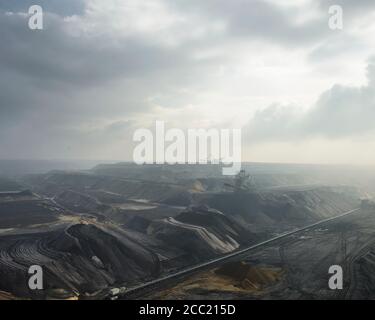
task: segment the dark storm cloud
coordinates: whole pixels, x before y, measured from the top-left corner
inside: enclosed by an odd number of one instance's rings
[[[2,68],[10,70],[21,75],[32,77],[34,81],[42,81],[47,84],[54,82],[69,83],[75,85],[93,84],[122,76],[127,77],[141,77],[160,68],[172,68],[183,61],[171,50],[164,50],[135,38],[129,38],[117,40],[109,39],[104,36],[73,36],[67,33],[64,27],[68,24],[55,15],[49,15],[45,16],[46,30],[35,32],[26,28],[26,18],[16,15],[2,16],[0,23],[0,38],[8,45],[0,47],[0,64]]]
[[[79,15],[84,12],[85,4],[84,0],[0,0],[0,10],[11,12],[22,12],[27,13],[30,6],[35,5],[40,5],[45,12],[49,12],[64,16]]]
[[[134,103],[139,97],[152,95],[162,88],[164,96],[168,96],[169,83],[178,83],[182,87],[185,81],[194,81],[194,75],[199,76],[199,65],[189,58],[191,47],[185,44],[176,48],[157,46],[153,40],[137,36],[129,36],[125,38],[113,38],[107,35],[88,36],[84,33],[78,36],[70,35],[65,28],[67,23],[59,15],[67,14],[67,7],[72,13],[81,13],[84,7],[84,1],[77,1],[75,6],[71,6],[69,1],[53,1],[39,2],[46,10],[58,14],[45,14],[45,29],[41,32],[33,32],[27,28],[27,18],[16,14],[12,15],[1,14],[0,25],[0,37],[5,45],[0,47],[0,82],[4,84],[0,90],[1,101],[0,114],[4,117],[13,113],[31,111],[35,108],[51,108],[51,104],[59,105],[63,102],[70,102],[71,106],[76,104],[67,98],[61,99],[61,96],[73,97],[81,94],[88,88],[100,87],[115,81],[125,81],[124,90],[129,89],[123,101]],[[175,10],[181,12],[194,12],[202,17],[202,22],[216,18],[227,23],[229,29],[226,37],[231,39],[236,36],[250,36],[272,42],[303,44],[317,37],[326,30],[326,21],[315,21],[297,26],[293,25],[293,15],[299,14],[295,8],[287,9],[261,1],[235,1],[211,0],[203,1],[190,0],[168,3]],[[16,11],[31,3],[27,1],[0,1],[0,8]],[[134,109],[127,103],[123,108]],[[140,111],[140,102],[135,107]],[[225,41],[224,37],[217,41]],[[138,87],[134,85],[138,79]]]
[[[252,142],[257,141],[280,141],[301,140],[312,137],[323,137],[332,139],[343,138],[371,133],[375,132],[374,122],[375,114],[375,64],[373,60],[368,67],[368,85],[360,87],[352,87],[336,85],[322,94],[315,105],[306,113],[298,113],[295,108],[290,107],[273,105],[261,111],[257,112],[250,122],[245,128],[247,140]]]
[[[117,104],[122,103],[122,109],[139,109],[141,103],[136,104],[136,100],[155,89],[160,87],[162,83],[152,82],[157,76],[161,81],[160,71],[165,72],[177,73],[184,65],[188,66],[189,61],[182,50],[176,49],[167,50],[133,37],[114,40],[103,36],[91,36],[83,35],[78,37],[70,35],[64,28],[66,23],[57,16],[50,14],[45,17],[47,26],[45,30],[38,32],[31,31],[26,26],[26,17],[18,15],[2,15],[0,22],[0,37],[6,45],[0,47],[0,81],[3,85],[0,89],[1,104],[0,109],[0,115],[3,119],[13,113],[32,112],[32,108],[52,110],[56,104],[66,109],[78,108],[75,112],[78,116],[80,106],[75,104],[71,101],[66,106],[61,106],[61,96],[65,96],[64,102],[69,102],[69,97],[78,96],[87,90],[95,90],[92,94],[95,98],[96,90],[110,85],[116,81],[123,81],[123,90],[130,89]],[[95,101],[89,101],[92,105],[91,116],[95,111]],[[116,104],[105,92],[104,97],[109,99],[109,103]],[[133,83],[148,86],[142,90]],[[104,108],[110,113],[110,106],[96,106]],[[78,102],[81,106],[88,103],[84,100]],[[128,104],[133,101],[134,107]],[[111,89],[115,91],[115,85]],[[85,114],[85,118],[91,115]]]
[[[106,144],[117,135],[114,129],[119,127],[117,119],[126,119],[130,114],[146,112],[150,107],[149,97],[155,96],[161,92],[167,95],[186,83],[194,80],[194,73],[202,72],[201,65],[190,58],[184,47],[167,48],[146,37],[106,33],[92,34],[72,34],[67,27],[69,23],[56,14],[48,13],[44,16],[45,29],[41,31],[30,31],[27,26],[27,16],[18,14],[6,14],[0,11],[0,36],[3,44],[0,49],[0,157],[22,156],[27,155],[35,157],[46,156],[49,152],[55,155],[60,152],[59,157],[64,157],[65,151],[83,155],[85,149],[79,145],[89,145],[93,147],[93,141],[86,136],[96,137],[97,142]],[[105,128],[104,124],[112,121],[118,125],[113,127],[109,124]],[[127,135],[122,139],[130,139]]]
[[[308,51],[315,48],[310,59],[319,61],[335,50],[345,51],[345,38],[337,39],[327,26],[327,8],[321,3],[321,14],[305,20],[306,7],[285,6],[258,0],[241,1],[207,0],[164,0],[173,23],[159,33],[147,30],[149,16],[145,16],[147,33],[137,25],[116,29],[122,21],[112,21],[111,10],[101,15],[100,9],[105,11],[105,1],[94,7],[97,11],[92,17],[85,12],[86,1],[76,0],[10,1],[0,0],[0,117],[0,157],[63,157],[89,155],[91,150],[99,150],[129,137],[133,123],[129,119],[135,115],[148,113],[156,104],[168,108],[176,108],[195,102],[200,105],[197,91],[206,85],[204,81],[216,72],[220,65],[234,58],[226,56],[228,48],[235,48],[236,43],[246,44],[251,42],[273,44],[288,48]],[[289,109],[275,105],[256,114],[249,127],[252,136],[261,139],[295,139],[296,134],[302,137],[321,134],[327,136],[343,135],[370,130],[369,119],[372,114],[373,85],[362,88],[349,88],[336,86],[323,95],[313,110],[306,115],[299,115]],[[26,13],[31,4],[41,4],[45,12],[43,31],[30,31],[27,26],[27,16],[17,12]],[[213,49],[220,51],[219,57],[195,58],[195,54]],[[355,118],[356,111],[363,113],[365,129],[348,121]],[[343,123],[336,131],[329,125],[337,119]],[[371,9],[372,5],[366,1],[359,1],[360,8]],[[216,23],[225,26],[213,32],[206,32]],[[353,7],[350,3],[343,0],[344,5]],[[63,17],[79,15],[70,20]],[[374,73],[370,67],[370,80]],[[336,41],[331,47],[331,38]]]

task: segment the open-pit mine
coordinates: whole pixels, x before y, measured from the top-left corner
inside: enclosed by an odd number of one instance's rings
[[[334,170],[320,167],[246,164],[236,177],[222,177],[220,165],[150,165],[138,166],[126,163],[108,165],[103,164],[87,170],[56,170],[38,174],[14,175],[0,178],[0,300],[25,299],[300,299],[375,299],[375,207],[372,203],[373,188],[368,174],[367,181],[347,179]],[[328,272],[331,265],[340,265],[343,271],[343,290],[332,290],[328,284],[330,276]],[[31,290],[29,284],[29,268],[35,264],[43,269],[43,290]]]

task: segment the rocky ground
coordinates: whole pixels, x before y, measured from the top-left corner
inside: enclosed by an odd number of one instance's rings
[[[104,297],[112,290],[118,291],[136,285],[254,244],[286,231],[345,212],[359,206],[359,193],[348,187],[327,187],[318,185],[293,187],[264,188],[238,193],[226,188],[227,181],[215,172],[197,170],[178,175],[182,170],[145,168],[142,177],[130,174],[128,168],[100,166],[93,170],[76,172],[55,171],[45,174],[30,175],[12,182],[8,179],[2,184],[29,191],[0,193],[0,290],[15,297],[44,299],[49,298],[69,299],[74,298],[87,299]],[[259,283],[246,278],[234,280],[247,284],[241,290],[257,291],[270,283],[279,283],[284,276],[285,269],[276,265],[256,267],[249,263],[249,274],[257,274],[261,278],[272,279]],[[28,268],[35,264],[41,265],[45,272],[45,290],[37,293],[28,289]],[[218,273],[210,273],[204,277],[218,279],[226,275]],[[159,174],[160,181],[155,181]]]
[[[276,245],[272,245],[254,252],[246,257],[190,277],[177,285],[154,292],[144,298],[161,299],[325,299],[375,299],[374,269],[375,237],[375,209],[368,209],[329,223],[322,228],[313,229],[286,239]],[[331,265],[340,265],[343,269],[343,290],[331,290],[327,284],[331,275],[328,271]]]

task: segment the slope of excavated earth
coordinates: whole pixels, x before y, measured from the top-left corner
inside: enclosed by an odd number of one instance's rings
[[[7,194],[0,197],[0,289],[16,297],[35,298],[81,298],[104,297],[111,288],[131,287],[235,251],[297,227],[345,212],[358,206],[358,195],[344,187],[336,188],[318,187],[284,188],[254,192],[223,192],[226,181],[217,171],[217,167],[210,167],[205,175],[204,167],[196,167],[189,171],[189,166],[175,167],[139,167],[133,172],[126,166],[109,166],[100,166],[93,170],[84,172],[52,172],[45,174],[28,176],[21,180],[35,193]],[[210,273],[209,277],[224,286],[230,286],[229,281],[235,281],[237,290],[263,292],[263,287],[282,282],[279,277],[279,265],[259,265],[249,262],[243,279],[218,273]],[[27,288],[28,266],[38,264],[44,267],[46,290],[36,295]],[[363,266],[370,270],[371,263]],[[370,255],[366,261],[371,261]]]
[[[0,301],[9,300],[17,300],[18,298],[11,294],[7,292],[1,291],[0,292]]]
[[[205,258],[213,257],[218,254],[225,254],[233,251],[244,245],[254,242],[258,237],[247,230],[234,220],[220,212],[204,205],[199,207],[192,207],[173,218],[172,217],[161,220],[154,221],[148,228],[148,232],[164,242],[177,247],[190,256],[196,258],[198,262]]]
[[[187,297],[205,296],[206,294],[215,299],[215,292],[220,298],[220,293],[224,293],[229,296],[234,295],[252,295],[254,296],[261,295],[267,287],[273,286],[283,280],[284,272],[281,268],[261,267],[255,267],[244,262],[232,262],[215,269],[194,276],[189,279],[184,281],[173,287],[151,295],[149,298],[164,299],[183,299]]]
[[[93,192],[104,191],[113,195],[116,194],[127,199],[146,199],[150,201],[162,201],[174,196],[180,192],[184,193],[186,189],[185,187],[175,183],[162,183],[159,181],[152,181],[137,179],[127,179],[108,176],[96,175],[91,173],[71,172],[52,172],[48,174],[29,176],[25,178],[26,182],[33,185],[38,192],[52,197],[67,190],[71,190],[79,192]]]
[[[159,272],[158,258],[151,252],[135,242],[119,234],[114,235],[90,224],[76,224],[67,228],[63,228],[50,232],[39,233],[35,232],[21,235],[11,235],[1,236],[0,247],[0,289],[24,297],[34,297],[37,293],[30,291],[27,287],[28,275],[27,270],[32,265],[40,265],[44,268],[46,290],[38,294],[44,296],[50,290],[59,289],[64,290],[72,295],[81,295],[91,294],[116,284],[130,283],[157,276]]]
[[[100,218],[107,214],[109,214],[113,211],[112,207],[104,204],[88,194],[82,193],[75,191],[70,190],[66,190],[59,193],[53,198],[55,202],[64,207],[74,212],[79,213],[93,214]]]
[[[196,194],[194,200],[198,203],[204,203],[247,225],[249,229],[258,228],[256,229],[276,230],[281,231],[292,226],[301,226],[348,211],[359,206],[359,200],[357,195],[349,195],[341,191],[337,192],[334,188],[316,187],[305,190],[297,191],[292,190],[252,193],[232,193],[210,194]]]
[[[16,191],[20,191],[24,189],[21,185],[13,180],[6,177],[0,176],[0,193],[3,192]]]
[[[155,217],[149,220],[135,214],[125,225],[117,225],[105,216],[99,220],[87,214],[81,214],[85,207],[89,214],[102,208],[101,202],[76,192],[67,191],[53,200],[46,199],[33,201],[8,201],[7,205],[20,206],[29,202],[47,209],[46,215],[54,218],[50,221],[40,218],[40,210],[28,210],[22,215],[13,215],[17,222],[10,225],[0,233],[0,288],[17,296],[36,298],[57,298],[65,299],[77,296],[87,298],[111,287],[131,286],[157,277],[166,272],[206,260],[213,257],[230,252],[257,239],[256,235],[249,232],[229,217],[216,210],[203,206],[197,208],[192,207],[172,217],[165,218]],[[36,264],[44,267],[46,288],[42,293],[31,292],[27,287],[28,267]],[[61,203],[68,204],[70,196],[71,202],[68,210],[61,207]],[[16,218],[24,223],[21,227]],[[74,213],[73,209],[80,209],[78,213]],[[3,211],[4,216],[8,217],[7,211]],[[144,212],[146,204],[142,204]]]
[[[44,224],[53,222],[58,220],[57,211],[58,209],[47,202],[39,200],[27,200],[25,201],[14,201],[0,202],[0,229],[14,228],[23,227],[30,225],[37,224]]]
[[[166,299],[366,299],[373,300],[375,296],[375,283],[374,278],[375,266],[375,235],[373,231],[375,227],[375,207],[361,210],[355,213],[330,222],[323,227],[313,228],[251,252],[217,268],[187,277],[179,284],[157,290],[143,298]],[[332,290],[329,286],[329,280],[332,275],[328,271],[332,265],[343,267],[343,290]],[[243,279],[249,280],[248,285],[244,285]]]

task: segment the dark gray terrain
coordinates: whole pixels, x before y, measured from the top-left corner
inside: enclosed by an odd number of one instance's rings
[[[90,170],[70,171],[63,170],[29,175],[13,175],[0,179],[0,290],[0,298],[63,299],[97,299],[114,298],[132,288],[173,274],[202,263],[225,256],[276,236],[358,208],[362,198],[371,196],[372,189],[358,183],[349,184],[347,180],[339,182],[334,177],[329,184],[324,169],[295,166],[273,166],[257,164],[243,166],[250,175],[246,188],[236,188],[236,177],[222,177],[220,166],[138,166],[130,164],[100,165]],[[371,285],[372,258],[370,249],[373,226],[370,204],[366,210],[331,222],[324,227],[286,238],[281,242],[233,260],[230,266],[225,265],[202,271],[204,279],[199,278],[199,273],[183,279],[177,285],[181,285],[198,277],[201,287],[190,283],[185,289],[170,283],[150,296],[158,298],[182,297],[187,298],[326,298],[337,297],[326,289],[327,264],[343,263],[350,272],[346,273],[346,282],[350,287],[340,298],[371,298],[370,290],[359,279],[369,278],[367,282]],[[43,266],[45,287],[44,291],[31,291],[28,287],[28,268],[34,264]],[[228,268],[245,273],[245,288],[238,284],[238,276],[231,284],[231,291],[216,273],[228,280]],[[210,290],[203,286],[212,280],[207,274],[211,272],[224,289],[209,285]],[[258,276],[261,285],[246,276],[248,268]],[[314,169],[321,174],[310,174]]]
[[[215,267],[187,277],[181,281],[146,294],[145,297],[155,299],[366,299],[373,300],[375,296],[374,270],[375,238],[375,207],[363,209],[352,215],[344,217],[326,224],[322,227],[312,229],[258,249],[247,255],[242,255],[228,263],[224,263]],[[343,269],[343,290],[331,290],[328,285],[329,279],[332,275],[327,272],[332,265],[340,265]]]

